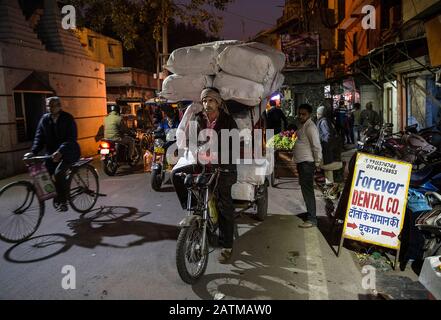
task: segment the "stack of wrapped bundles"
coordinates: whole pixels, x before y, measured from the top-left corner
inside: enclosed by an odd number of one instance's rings
[[[165,68],[174,74],[164,79],[161,96],[170,100],[188,100],[199,101],[199,94],[206,87],[216,87],[224,100],[233,100],[248,106],[256,106],[280,87],[284,83],[284,78],[281,72],[285,64],[285,54],[268,46],[257,42],[247,43],[233,40],[229,41],[220,41],[177,49],[171,55]]]

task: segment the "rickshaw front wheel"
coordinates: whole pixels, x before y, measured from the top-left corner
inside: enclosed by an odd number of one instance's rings
[[[267,215],[268,207],[268,184],[269,183],[265,182],[266,183],[258,187],[258,193],[257,191],[258,198],[256,201],[257,209],[256,216],[255,214],[255,219],[259,221],[264,221]]]

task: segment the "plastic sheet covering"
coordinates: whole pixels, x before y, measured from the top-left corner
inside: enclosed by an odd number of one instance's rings
[[[180,48],[173,51],[169,58],[165,68],[174,73],[181,75],[199,74],[208,75],[213,75],[218,71],[217,58],[222,51],[229,46],[241,44],[242,42],[234,40],[229,40],[227,41],[219,41],[188,47]]]
[[[257,106],[264,97],[265,90],[263,85],[259,83],[255,82],[229,74],[221,72],[216,75],[213,85],[220,91],[221,97],[225,100],[234,100],[248,106]]]
[[[232,186],[231,195],[232,193],[232,198],[236,200],[253,201],[255,197],[254,196],[255,189],[254,185],[248,183],[244,183],[238,182]]]
[[[265,177],[270,174],[270,164],[267,160],[262,164],[243,164],[237,165],[238,177],[237,176],[238,182],[247,183],[255,185],[262,185],[265,181]]]
[[[224,72],[250,80],[264,85],[269,82],[272,83],[277,73],[283,69],[284,65],[285,55],[270,48],[262,50],[266,45],[253,43],[227,47],[219,56],[218,59],[219,68]]]
[[[167,77],[163,82],[161,96],[169,100],[179,101],[181,100],[200,101],[200,95],[204,88],[213,86],[213,77],[204,75],[187,75],[183,76],[174,74]]]
[[[178,127],[176,134],[177,143],[178,149],[183,149],[188,146],[187,145],[187,140],[189,139],[188,134],[188,130],[190,122],[190,121],[195,120],[195,116],[203,110],[203,108],[202,104],[198,103],[193,103],[188,107],[183,116]]]

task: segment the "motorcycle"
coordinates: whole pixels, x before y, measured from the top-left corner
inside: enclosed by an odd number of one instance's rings
[[[430,156],[436,152],[436,148],[425,140],[421,135],[411,132],[406,129],[404,132],[392,133],[393,124],[385,124],[380,128],[367,128],[364,133],[362,141],[359,142],[358,149],[359,151],[386,157],[404,161],[411,163],[417,168],[420,164],[431,164]]]
[[[165,174],[168,169],[168,164],[166,154],[168,148],[176,142],[176,129],[171,129],[166,133],[162,130],[156,130],[154,133],[154,145],[153,160],[151,172],[151,185],[152,189],[156,191],[160,191],[162,184],[165,179]]]
[[[127,164],[131,167],[136,166],[139,162],[142,156],[140,141],[137,136],[137,135],[132,132],[128,134],[135,139],[133,154],[130,158],[128,146],[118,141],[107,139],[102,139],[99,146],[98,152],[101,156],[101,161],[103,170],[107,175],[111,176],[115,175],[119,167],[123,164]]]
[[[412,134],[417,134],[430,144],[436,148],[435,152],[431,153],[426,160],[430,162],[435,162],[441,160],[441,123],[436,126],[431,127],[422,129],[418,131],[418,125],[416,124],[406,127],[405,131]]]
[[[428,200],[432,205],[434,209],[420,216],[416,221],[415,225],[421,232],[425,240],[423,248],[424,253],[423,258],[425,258],[438,255],[441,248],[441,195],[436,192],[427,192],[425,195]]]

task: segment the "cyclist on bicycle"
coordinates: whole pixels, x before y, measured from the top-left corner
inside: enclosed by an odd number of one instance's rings
[[[80,158],[80,148],[77,142],[77,127],[74,119],[72,115],[62,110],[61,102],[59,97],[51,97],[46,99],[46,103],[47,113],[42,116],[37,128],[32,148],[32,153],[25,156],[30,157],[35,155],[45,148],[46,154],[53,157],[46,161],[46,166],[50,174],[54,175],[55,179],[55,185],[57,193],[56,204],[57,211],[64,212],[68,210],[67,203],[69,187],[66,177],[67,170]]]
[[[234,227],[234,209],[231,189],[237,180],[237,175],[236,158],[233,162],[231,151],[230,156],[229,163],[220,165],[221,172],[219,178],[217,188],[217,194],[219,210],[219,239],[220,243],[223,248],[218,258],[219,263],[227,263],[232,256]],[[203,111],[195,115],[195,119],[198,127],[198,132],[208,128],[213,129],[218,136],[218,141],[221,142],[221,130],[224,129],[230,130],[238,128],[236,122],[228,112],[225,104],[216,88],[207,88],[201,92],[201,99],[203,106]],[[183,172],[191,174],[194,169],[194,165],[177,169],[172,172],[172,180],[177,194],[183,208],[186,208],[188,192],[184,185],[183,179],[176,174]],[[222,157],[220,153],[221,143],[219,143],[218,161],[220,164]],[[229,142],[230,145],[228,149],[231,150],[232,144],[231,138]]]

